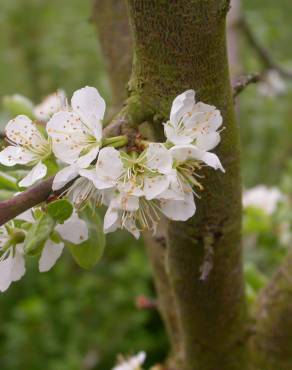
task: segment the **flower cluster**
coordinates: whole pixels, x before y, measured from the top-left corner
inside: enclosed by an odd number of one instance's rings
[[[150,230],[155,233],[159,221],[162,215],[174,221],[185,221],[194,215],[196,210],[195,197],[203,188],[200,182],[202,168],[207,166],[224,171],[219,159],[212,151],[220,141],[221,113],[215,107],[195,100],[195,91],[189,90],[176,97],[172,104],[169,121],[163,124],[166,140],[162,143],[147,142],[143,139],[143,145],[138,152],[126,146],[126,137],[103,138],[102,122],[106,107],[103,99],[95,88],[88,86],[74,92],[70,105],[62,92],[50,97],[34,110],[39,121],[47,121],[45,134],[27,117],[19,116],[9,122],[6,128],[6,135],[11,145],[0,152],[0,163],[9,166],[17,164],[34,166],[19,185],[27,187],[47,174],[46,162],[53,154],[62,168],[55,176],[52,190],[58,190],[66,186],[67,196],[78,209],[88,202],[108,207],[104,219],[104,232],[109,233],[119,228],[126,229],[138,239],[141,231]]]

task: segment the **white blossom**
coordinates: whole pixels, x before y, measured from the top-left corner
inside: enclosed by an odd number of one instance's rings
[[[285,199],[284,195],[280,192],[278,188],[275,187],[269,188],[263,185],[259,185],[255,187],[245,191],[243,194],[243,207],[254,207],[263,210],[266,214],[270,215],[275,212],[276,209],[279,202]]]
[[[110,147],[106,147],[100,150],[97,162],[95,168],[88,170],[81,170],[80,175],[88,178],[93,182],[97,189],[107,189],[116,187],[120,191],[125,194],[136,196],[145,196],[148,200],[152,199],[165,190],[168,186],[168,179],[167,174],[171,171],[172,165],[172,160],[171,155],[164,145],[159,143],[151,143],[145,151],[138,156],[131,156]]]
[[[136,355],[131,357],[127,360],[123,361],[112,369],[113,370],[142,370],[142,366],[146,358],[146,353],[142,351]]]
[[[0,229],[0,285],[0,291],[3,292],[8,289],[12,282],[20,280],[25,273],[25,261],[23,255],[23,247],[22,243],[15,245],[15,243],[11,243],[11,237],[8,232],[6,226],[1,226]]]
[[[6,166],[13,166],[17,164],[33,166],[32,170],[20,181],[19,185],[23,187],[31,186],[34,183],[45,176],[47,172],[47,168],[43,161],[51,155],[51,144],[37,128],[29,118],[23,115],[20,115],[9,121],[5,129],[5,133],[10,145],[3,149],[0,153],[0,163]]]
[[[74,211],[69,219],[68,219],[62,224],[58,224],[55,229],[63,241],[67,241],[77,245],[82,243],[88,239],[88,228],[86,222],[79,217],[76,211]],[[41,254],[39,261],[39,268],[40,272],[45,272],[50,270],[55,264],[58,259],[61,255],[65,244],[61,241],[58,243],[53,242],[50,238],[46,242]]]
[[[95,88],[87,86],[79,90],[75,91],[71,100],[71,108],[55,113],[49,121],[47,125],[47,130],[48,134],[52,139],[53,151],[57,158],[67,164],[71,165],[75,164],[81,168],[86,168],[96,157],[100,148],[102,139],[102,120],[104,116],[105,108],[105,103],[103,99]]]
[[[61,90],[58,90],[54,93],[47,96],[41,103],[37,105],[33,108],[33,112],[37,120],[41,121],[42,122],[46,122],[50,119],[53,114],[58,112],[59,111],[66,109],[67,105],[67,101],[66,96],[64,91],[60,89]]]
[[[138,214],[141,209],[140,201],[138,197],[132,195],[126,194],[117,193],[111,200],[110,202],[104,218],[104,232],[108,233],[116,231],[118,228],[125,229],[131,233],[137,240],[140,235],[140,231],[137,225],[138,218]]]
[[[200,149],[207,151],[212,150],[220,141],[220,133],[216,131],[222,124],[222,118],[219,110],[217,110],[214,106],[199,102],[196,103],[194,90],[187,90],[187,91],[176,97],[172,104],[170,115],[170,120],[164,124],[164,131],[168,141],[175,145],[194,144]]]

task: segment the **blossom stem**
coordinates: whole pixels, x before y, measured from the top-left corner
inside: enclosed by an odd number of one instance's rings
[[[102,142],[102,146],[111,146],[115,148],[120,147],[121,147],[127,144],[128,140],[128,137],[125,135],[119,135],[121,136],[117,136],[108,138],[104,138]]]

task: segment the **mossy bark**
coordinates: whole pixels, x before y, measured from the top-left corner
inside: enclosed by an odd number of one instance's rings
[[[262,369],[267,370],[292,370],[292,253],[290,253],[281,266],[268,285],[263,291],[258,299],[255,317],[254,334],[251,338],[250,343],[253,356],[254,370]]]
[[[198,209],[196,215],[190,222],[170,224],[168,233],[167,264],[179,316],[185,360],[182,370],[242,370],[246,368],[245,327],[246,320],[242,268],[240,235],[241,221],[241,186],[238,129],[235,123],[226,56],[225,19],[229,5],[228,1],[208,0],[183,0],[179,1],[127,0],[134,40],[134,62],[130,86],[129,106],[135,125],[147,121],[152,123],[158,138],[162,132],[162,121],[168,118],[171,101],[174,97],[185,90],[192,88],[196,90],[198,99],[217,106],[222,112],[226,129],[222,134],[222,141],[217,150],[226,170],[226,175],[207,169],[204,173],[206,177],[203,182],[205,189],[197,203]]]

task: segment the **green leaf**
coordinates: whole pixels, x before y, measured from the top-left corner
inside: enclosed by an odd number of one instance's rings
[[[54,219],[48,214],[44,214],[41,218],[34,223],[28,232],[24,244],[24,249],[26,254],[31,255],[35,255],[40,253],[46,241],[50,236],[54,229],[56,223]]]
[[[48,213],[53,219],[59,223],[63,223],[66,220],[71,216],[73,211],[73,207],[71,203],[67,200],[65,199],[61,199],[53,202],[48,205],[47,209]]]
[[[4,189],[9,190],[13,190],[17,191],[19,190],[17,184],[17,180],[13,177],[1,171],[0,172],[0,186],[1,190]]]
[[[89,269],[95,266],[95,265],[99,260],[102,257],[105,246],[105,236],[103,232],[102,223],[100,217],[97,213],[93,214],[91,210],[88,208],[81,213],[82,218],[87,222],[89,233],[89,238],[84,242],[78,245],[66,242],[65,245],[67,246],[78,265],[85,269]]]

